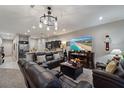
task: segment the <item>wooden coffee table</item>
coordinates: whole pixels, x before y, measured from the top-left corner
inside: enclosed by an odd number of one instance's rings
[[[83,69],[82,65],[78,66],[74,66],[71,64],[67,62],[63,62],[65,63],[61,63],[60,66],[60,71],[64,74],[70,77],[75,80],[76,80],[77,77],[82,73],[83,73]]]

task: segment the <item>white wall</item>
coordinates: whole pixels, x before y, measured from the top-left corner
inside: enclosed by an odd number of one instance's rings
[[[29,46],[31,51],[33,48],[37,49],[37,51],[44,51],[45,47],[45,39],[35,38],[29,38]]]
[[[0,36],[0,46],[2,46],[2,38]]]
[[[13,49],[13,41],[11,40],[3,39],[2,41],[2,45],[4,48],[5,57],[6,56],[13,56],[13,51],[12,53]]]
[[[105,42],[105,36],[106,34],[110,35],[111,39],[112,39],[110,51],[115,48],[118,48],[124,51],[124,20],[120,20],[122,21],[118,21],[106,24],[101,25],[94,27],[89,28],[82,30],[77,31],[64,35],[59,36],[57,37],[49,38],[50,40],[55,39],[64,41],[68,41],[73,38],[76,37],[86,35],[92,35],[93,37],[93,50],[95,53],[95,60],[99,59],[98,58],[103,56],[107,54],[107,52],[105,50],[105,45],[104,40]]]
[[[33,38],[29,38],[29,49],[32,50],[33,48],[37,49],[38,47],[38,39]]]
[[[16,60],[18,60],[18,43],[19,39],[18,35],[14,38],[13,43],[13,55]]]
[[[38,39],[38,51],[44,51],[45,49],[45,41],[46,43],[45,39]]]

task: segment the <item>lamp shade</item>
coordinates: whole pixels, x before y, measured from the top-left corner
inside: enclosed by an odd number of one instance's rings
[[[119,55],[123,52],[119,49],[113,49],[111,52],[111,54],[115,55]]]

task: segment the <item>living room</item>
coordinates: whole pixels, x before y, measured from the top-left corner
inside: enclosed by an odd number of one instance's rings
[[[0,71],[0,87],[4,88],[8,87],[17,88],[76,88],[124,88],[124,74],[123,70],[124,66],[124,47],[123,43],[124,37],[123,38],[124,20],[124,6],[122,5],[75,5],[21,5],[22,6],[16,5],[7,5],[5,6],[0,6],[0,11],[3,14],[0,14],[1,23],[0,30],[1,28],[0,37],[0,48],[1,54]]]

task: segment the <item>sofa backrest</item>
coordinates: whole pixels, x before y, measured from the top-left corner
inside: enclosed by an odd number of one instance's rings
[[[53,53],[46,53],[46,61],[54,60],[54,58]]]

